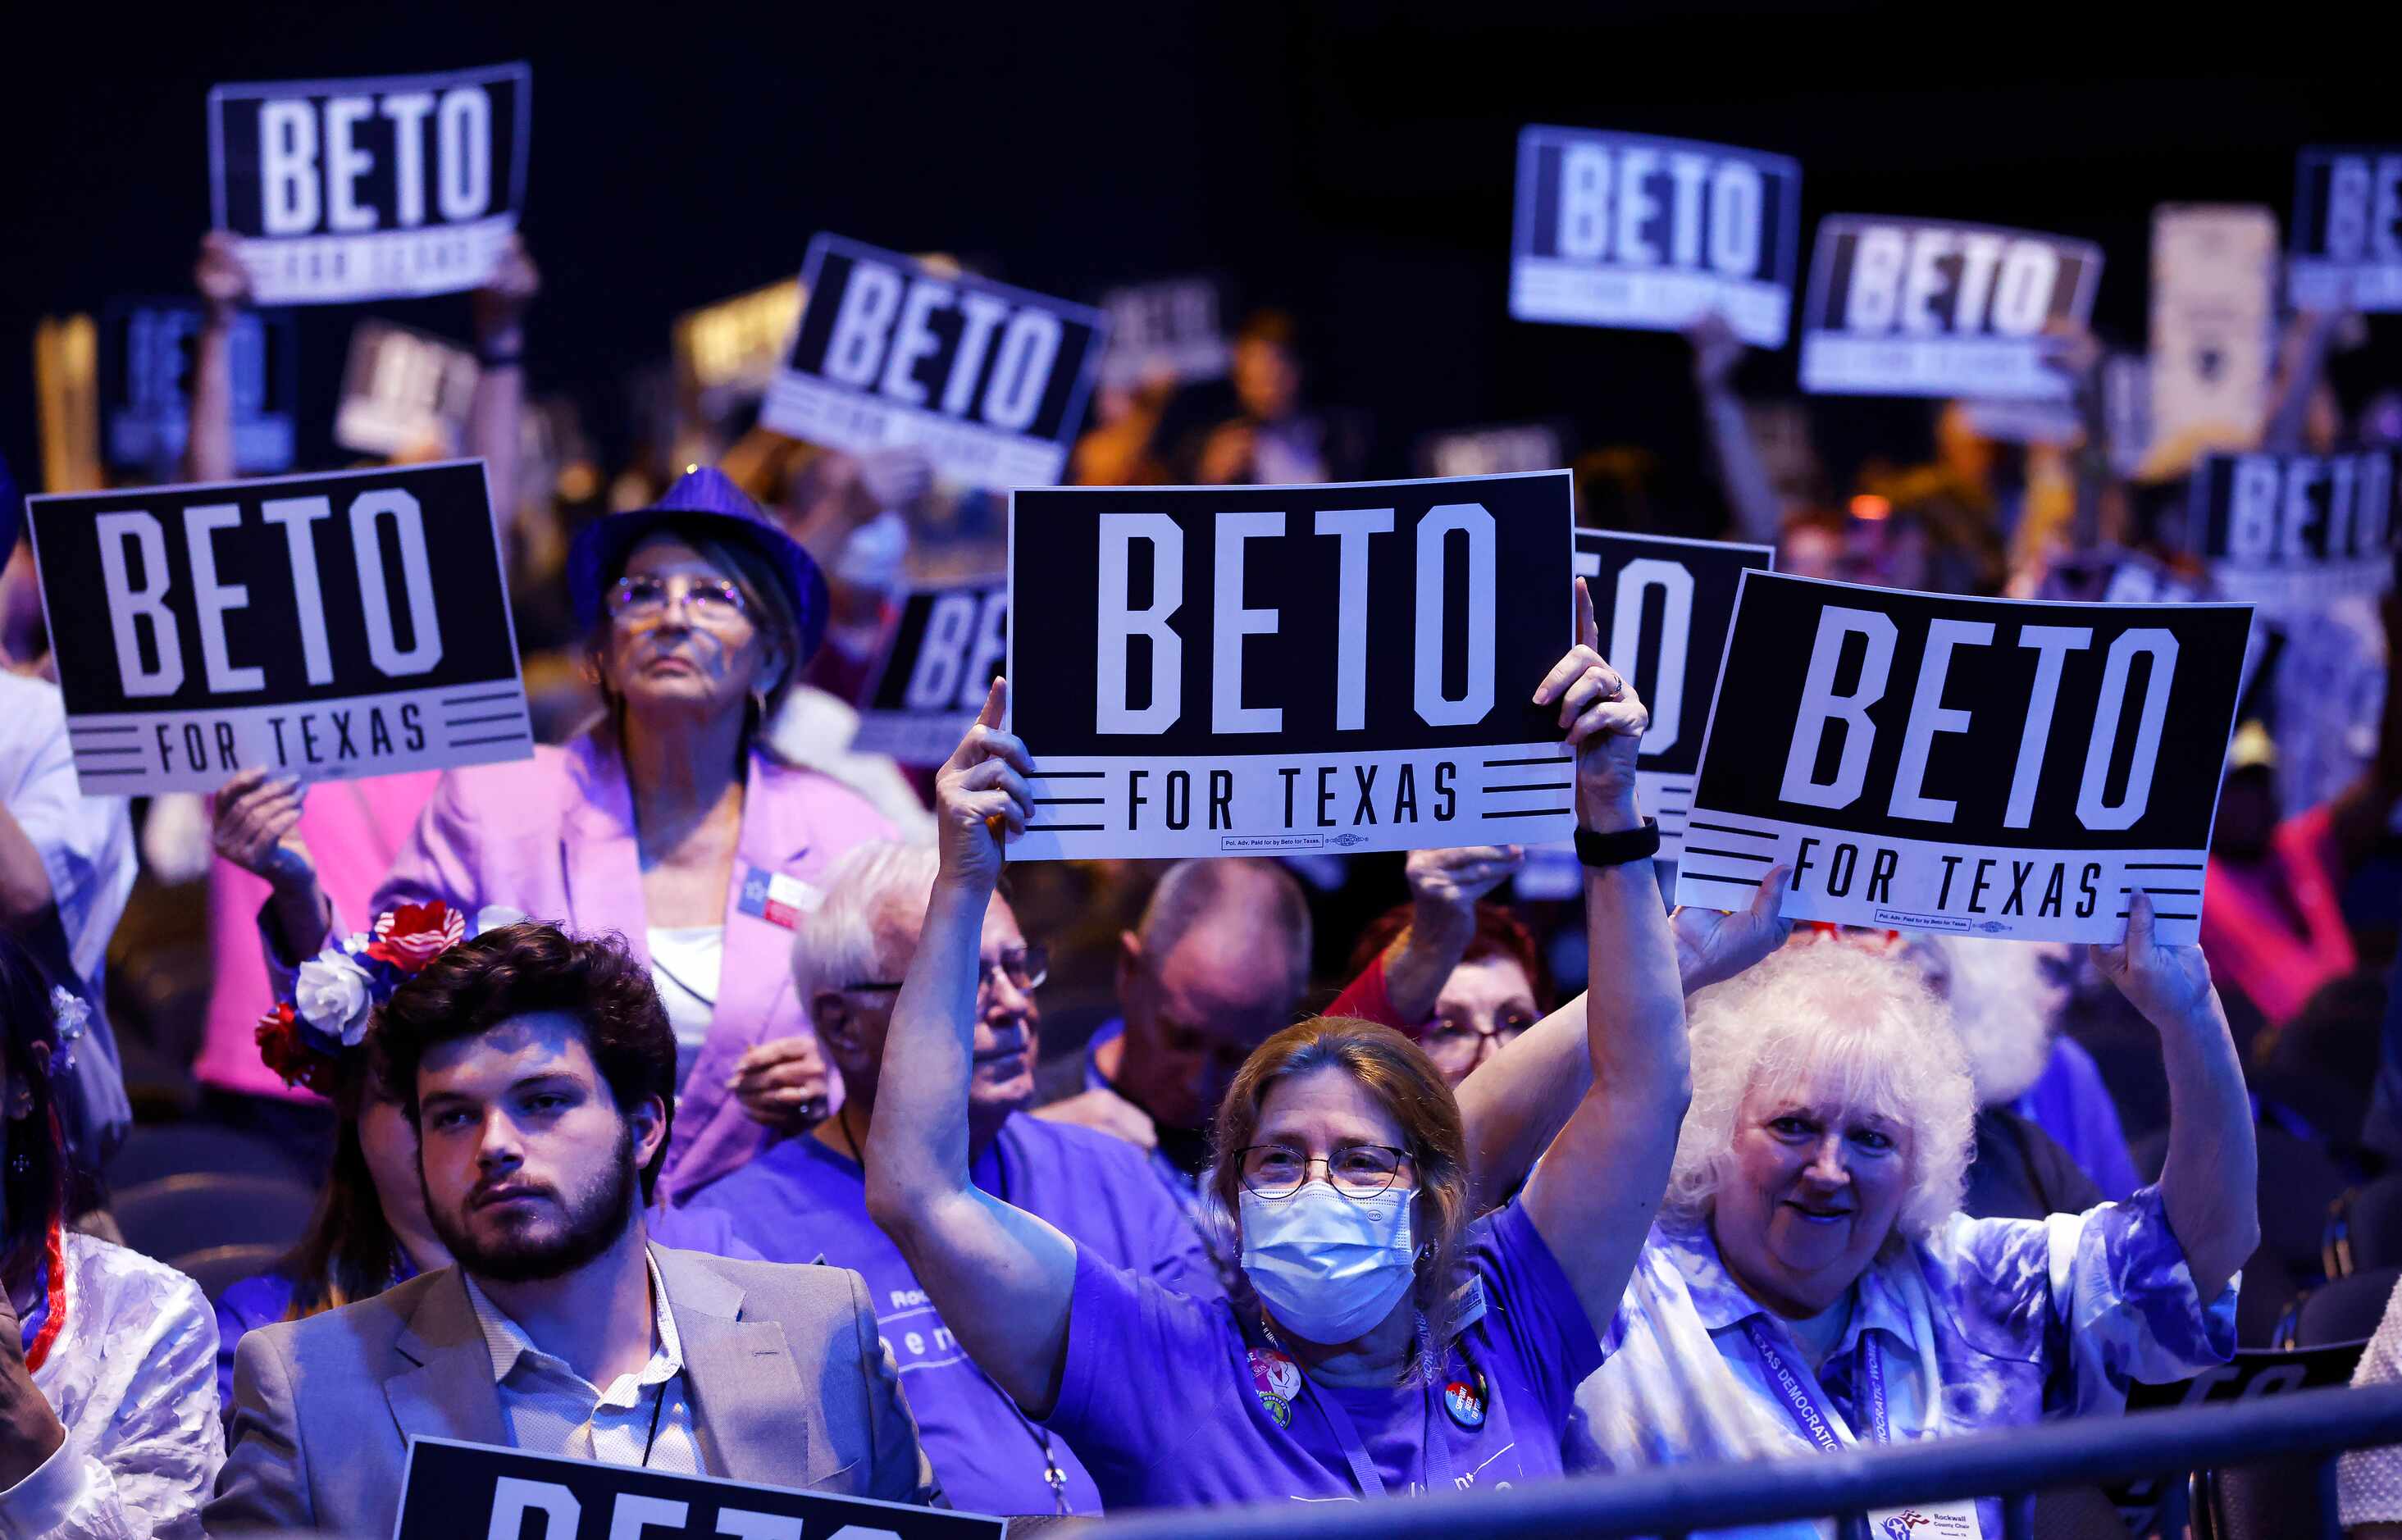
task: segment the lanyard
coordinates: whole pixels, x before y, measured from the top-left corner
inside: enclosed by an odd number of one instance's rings
[[[1389,1495],[1382,1477],[1344,1406],[1320,1385],[1311,1398],[1320,1409],[1363,1496],[1377,1497]],[[1421,1353],[1418,1379],[1423,1422],[1421,1451],[1421,1486],[1426,1494],[1447,1490],[1453,1485],[1446,1437],[1434,1410],[1433,1377],[1422,1371],[1425,1354]],[[1275,1330],[1263,1315],[1261,1327],[1270,1347],[1283,1351]],[[1422,1344],[1427,1328],[1422,1315],[1416,1324]],[[1309,1382],[1305,1370],[1302,1381]]]
[[[1803,1436],[1826,1452],[1839,1452],[1843,1445],[1813,1394],[1815,1376],[1806,1377],[1788,1363],[1757,1314],[1745,1320],[1743,1326],[1788,1414]],[[1864,1394],[1861,1407],[1869,1441],[1883,1446],[1892,1442],[1882,1351],[1863,1334],[1859,1351]]]

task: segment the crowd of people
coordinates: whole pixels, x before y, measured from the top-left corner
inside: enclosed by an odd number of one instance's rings
[[[1665,905],[1635,774],[1647,708],[1608,658],[1581,583],[1576,642],[1529,692],[1574,749],[1579,868],[1568,896],[1526,881],[1548,852],[1484,846],[1406,857],[1004,865],[1042,748],[1003,730],[1007,681],[938,770],[849,750],[856,698],[906,584],[998,565],[1002,504],[901,449],[857,456],[721,422],[619,471],[525,452],[529,337],[541,279],[521,243],[474,298],[480,379],[460,447],[487,462],[542,744],[528,760],[312,786],[248,768],[204,798],[83,796],[24,558],[0,578],[0,1128],[1,1534],[389,1532],[412,1435],[1004,1515],[1487,1491],[1566,1474],[1788,1457],[2120,1411],[2134,1383],[2174,1384],[2259,1346],[2329,1268],[2260,1204],[2308,1153],[2333,1186],[2280,1199],[2320,1208],[2402,1160],[2402,1009],[2390,987],[2402,889],[2402,691],[2346,716],[2303,665],[2349,648],[2382,672],[2397,605],[2298,627],[2247,706],[2226,768],[2197,946],[2161,944],[2139,894],[2120,942],[2089,949],[1792,924],[1780,867],[1737,912]],[[2191,456],[2116,471],[2090,337],[2053,338],[2081,423],[2073,446],[1996,443],[1958,402],[1937,412],[1934,463],[1873,465],[1839,489],[1786,404],[1734,393],[1745,346],[1715,317],[1690,332],[1694,389],[1726,519],[1699,532],[1775,544],[1780,570],[1937,592],[2098,598],[2118,580],[2207,594],[2176,525]],[[1070,474],[1091,485],[1319,482],[1375,471],[1359,419],[1313,392],[1293,317],[1263,311],[1236,329],[1221,394],[1155,378],[1101,393]],[[323,1174],[307,1229],[271,1268],[213,1290],[116,1241],[109,1170],[139,1107],[275,1142]],[[2331,316],[2298,315],[2254,446],[2388,444],[2394,414],[2327,381]],[[234,479],[228,333],[248,297],[241,263],[213,236],[199,259],[188,478]],[[117,986],[128,903],[205,911],[206,995],[175,1003]],[[1639,461],[1603,447],[1578,463],[1586,521],[1656,524]],[[2402,1521],[2402,1483],[2367,1457],[2347,1464],[2347,1521]]]

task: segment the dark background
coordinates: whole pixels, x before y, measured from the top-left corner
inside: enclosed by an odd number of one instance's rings
[[[1405,7],[1387,5],[846,6],[337,5],[303,0],[188,7],[35,4],[0,21],[0,447],[26,480],[35,471],[30,335],[37,315],[96,309],[114,293],[182,290],[208,213],[203,99],[212,82],[392,73],[529,60],[535,75],[527,231],[546,282],[531,331],[534,391],[573,391],[607,449],[626,442],[621,373],[664,357],[674,313],[797,271],[808,236],[823,227],[901,251],[952,250],[1005,282],[1081,298],[1113,282],[1208,268],[1304,314],[1319,396],[1374,413],[1381,469],[1402,471],[1408,436],[1426,428],[1555,415],[1577,423],[1580,443],[1642,442],[1664,462],[1668,503],[1703,497],[1684,351],[1675,338],[1510,323],[1505,308],[1514,134],[1528,121],[1621,128],[1780,151],[1802,160],[1805,245],[1824,212],[1895,213],[1986,221],[2100,240],[2107,252],[2096,321],[2122,341],[2141,337],[2149,209],[2161,200],[2251,200],[2286,213],[2298,145],[2395,139],[2390,50],[2370,42],[2367,11],[2284,5],[2240,11],[1732,6],[1706,1]],[[339,462],[326,437],[352,309],[303,311],[301,466]],[[1917,404],[1835,402],[1818,411],[1820,440],[1838,474],[1865,452],[1914,455],[1926,413]],[[368,308],[457,337],[468,335],[462,298]],[[1790,383],[1790,351],[1746,372],[1754,389]]]

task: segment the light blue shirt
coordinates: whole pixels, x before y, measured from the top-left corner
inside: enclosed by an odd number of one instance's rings
[[[2235,1281],[2205,1307],[2155,1189],[2142,1189],[2129,1201],[2041,1220],[1951,1218],[1925,1238],[1889,1248],[1855,1285],[1853,1313],[1842,1340],[1807,1385],[1840,1442],[1859,1442],[1857,1396],[1864,1388],[1863,1354],[1882,1354],[1893,1438],[1899,1442],[2123,1409],[2129,1382],[2174,1383],[2228,1360],[2234,1349]],[[1606,1363],[1581,1384],[1565,1449],[1568,1470],[1627,1469],[1712,1461],[1794,1458],[1817,1454],[1777,1395],[1743,1323],[1760,1316],[1795,1366],[1808,1365],[1781,1325],[1728,1274],[1707,1227],[1663,1222],[1653,1229],[1604,1341]],[[1807,1521],[1746,1531],[1747,1535],[1830,1536],[1831,1522]],[[1984,1535],[2003,1535],[2001,1503],[1990,1497],[1977,1504]]]

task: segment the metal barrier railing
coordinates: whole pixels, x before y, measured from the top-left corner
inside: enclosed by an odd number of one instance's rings
[[[1099,1533],[1109,1540],[1456,1540],[1460,1537],[1668,1535],[1984,1496],[2013,1497],[2056,1487],[2130,1480],[2172,1472],[2229,1468],[2277,1458],[2402,1443],[2402,1385],[2303,1391],[2234,1405],[2056,1422],[1882,1449],[1777,1461],[1700,1464],[1573,1478],[1510,1490],[1441,1494],[1412,1502],[1272,1505],[1151,1511],[1104,1522]],[[2005,1502],[2013,1540],[2022,1540],[2023,1505]]]

